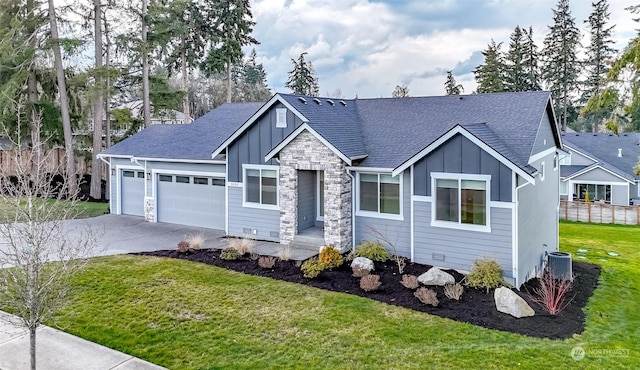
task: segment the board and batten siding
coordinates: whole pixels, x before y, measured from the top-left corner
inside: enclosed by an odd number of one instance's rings
[[[428,201],[414,201],[414,262],[463,271],[469,271],[474,261],[483,256],[496,260],[501,266],[503,270],[503,275],[508,281],[513,278],[512,269],[512,208],[490,207],[490,214],[491,232],[487,233],[431,226],[431,211],[432,203]],[[438,258],[443,256],[444,260]]]
[[[354,242],[356,246],[363,241],[376,241],[376,238],[372,231],[373,230],[382,234],[390,241],[395,243],[398,255],[405,257],[411,257],[411,199],[410,178],[409,171],[404,171],[403,176],[403,187],[402,191],[403,197],[403,214],[404,220],[398,220],[361,216],[355,215],[355,237]],[[394,253],[393,249],[388,252]],[[387,244],[381,241],[382,245]]]
[[[287,110],[287,128],[276,128],[276,108],[285,108],[281,103],[273,106],[267,111],[227,148],[228,177],[228,181],[235,182],[243,182],[242,168],[242,164],[277,165],[275,158],[265,162],[263,157],[286,137],[294,131],[302,122],[293,112]]]
[[[414,195],[431,196],[431,172],[461,173],[470,174],[482,174],[491,175],[491,201],[512,202],[512,171],[498,160],[462,135],[458,134],[454,136],[445,143],[414,164]]]
[[[243,207],[243,187],[230,186],[227,182],[228,200],[228,235],[231,236],[241,237],[248,236],[253,239],[264,240],[279,242],[280,214],[280,210],[272,210],[255,208]]]

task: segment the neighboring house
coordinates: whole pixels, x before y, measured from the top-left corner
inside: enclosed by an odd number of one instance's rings
[[[587,193],[590,201],[616,205],[640,204],[640,176],[634,174],[633,168],[637,164],[640,153],[640,133],[623,133],[618,136],[607,133],[568,133],[563,135],[563,139],[568,155],[561,156],[561,174],[560,193],[562,199],[577,201],[585,201]]]
[[[111,212],[143,215],[149,220],[224,229],[228,235],[250,237],[287,244],[310,241],[318,232],[317,245],[332,244],[345,251],[365,240],[375,240],[374,230],[396,244],[397,253],[417,262],[468,272],[473,261],[484,255],[500,262],[506,280],[517,286],[540,272],[546,253],[558,250],[559,156],[562,147],[548,91],[416,98],[344,100],[282,94],[275,94],[266,104],[225,104],[185,127],[150,127],[100,154],[110,163],[112,178]]]

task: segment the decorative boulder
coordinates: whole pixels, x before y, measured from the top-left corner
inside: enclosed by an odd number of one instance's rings
[[[365,257],[358,257],[354,258],[351,264],[351,268],[357,267],[363,270],[367,270],[371,271],[374,269],[374,265],[373,261]]]
[[[452,275],[443,271],[435,267],[433,267],[418,277],[418,281],[424,285],[430,285],[443,286],[447,284],[454,284],[455,280]]]
[[[504,313],[508,314],[517,318],[534,316],[535,312],[527,303],[526,301],[510,289],[504,287],[500,287],[495,290],[494,297],[497,310]]]

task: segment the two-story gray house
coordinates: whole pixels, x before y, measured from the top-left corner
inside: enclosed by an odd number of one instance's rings
[[[541,271],[546,253],[558,250],[559,156],[562,146],[548,91],[435,97],[360,99],[334,99],[276,93],[266,104],[225,104],[187,126],[170,126],[147,129],[100,154],[110,164],[112,177],[112,212],[145,216],[148,220],[224,229],[229,236],[245,236],[294,245],[301,236],[318,235],[317,245],[332,244],[345,251],[380,232],[396,244],[398,253],[416,262],[468,272],[472,262],[483,255],[500,262],[506,279],[517,286]]]

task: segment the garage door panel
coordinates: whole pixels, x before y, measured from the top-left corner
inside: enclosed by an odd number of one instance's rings
[[[121,213],[129,215],[144,216],[144,174],[142,171],[126,170],[122,170],[121,173],[120,193],[121,199]]]
[[[224,179],[217,179],[214,183],[213,178],[203,177],[183,176],[171,176],[171,181],[157,181],[157,197],[158,221],[217,229],[224,229],[225,213],[225,195],[224,186],[213,186],[212,183],[224,184]],[[168,175],[164,175],[161,179],[168,180]],[[183,181],[189,182],[176,182]]]

